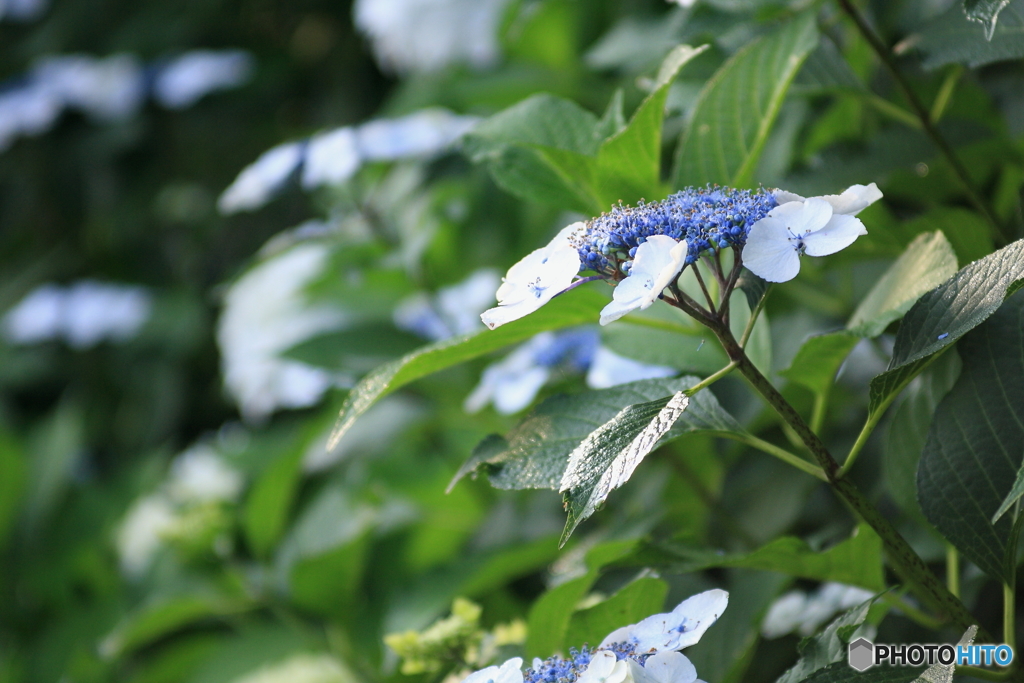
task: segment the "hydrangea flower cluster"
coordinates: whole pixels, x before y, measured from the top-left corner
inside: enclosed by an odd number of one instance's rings
[[[846,248],[867,231],[856,214],[883,196],[875,184],[852,186],[839,195],[805,198],[785,190],[737,190],[712,186],[686,189],[656,203],[641,203],[635,207],[619,206],[599,217],[565,227],[550,243],[526,256],[509,270],[497,292],[498,306],[482,313],[481,319],[492,329],[535,311],[553,297],[587,280],[602,279],[617,284],[612,301],[601,313],[602,326],[634,310],[647,308],[671,286],[685,267],[696,262],[703,254],[733,247],[737,253],[736,269],[741,264],[768,282],[784,282],[798,275],[801,255],[824,256]],[[585,270],[597,273],[593,277],[576,279]]]
[[[655,614],[635,624],[618,629],[609,634],[596,649],[571,650],[568,659],[556,655],[546,660],[534,659],[531,667],[523,671],[521,658],[511,658],[499,666],[487,667],[468,676],[462,683],[694,683],[698,680],[695,668],[688,658],[678,651],[697,643],[705,631],[716,622],[728,604],[728,593],[718,588],[689,597],[669,613]]]
[[[589,221],[586,229],[572,236],[571,241],[578,249],[581,265],[608,278],[619,279],[618,273],[628,274],[639,246],[652,236],[661,235],[688,243],[685,264],[694,263],[703,251],[742,246],[753,224],[768,215],[778,204],[773,193],[763,189],[752,191],[709,186],[702,188],[687,188],[670,196],[661,202],[639,203],[636,207],[616,206],[611,211]]]

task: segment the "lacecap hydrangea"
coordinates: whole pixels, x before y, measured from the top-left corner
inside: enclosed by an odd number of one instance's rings
[[[553,656],[545,660],[534,659],[530,668],[522,669],[523,660],[517,656],[498,666],[490,666],[468,676],[462,683],[695,683],[697,679],[696,669],[687,657],[678,651],[697,643],[708,628],[715,623],[728,605],[728,592],[714,589],[690,597],[678,605],[672,612],[653,615],[637,623],[613,631],[594,649],[584,646],[582,650],[571,649],[568,657]]]
[[[661,296],[664,289],[672,285],[683,269],[705,256],[730,248],[750,271],[769,282],[782,282],[794,278],[799,271],[800,255],[823,256],[837,252],[867,232],[862,222],[853,216],[883,196],[875,184],[852,186],[841,194],[807,198],[782,190],[739,190],[714,186],[684,189],[659,202],[619,205],[601,216],[567,226],[547,245],[526,256],[509,270],[497,292],[498,305],[480,316],[490,329],[532,313],[555,296],[583,282],[602,279],[617,285],[612,302],[602,311],[601,324],[606,324],[638,308],[645,309]],[[581,278],[588,271],[595,275]]]

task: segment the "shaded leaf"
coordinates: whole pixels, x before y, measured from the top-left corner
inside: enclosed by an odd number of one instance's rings
[[[899,318],[925,293],[941,284],[957,271],[957,258],[949,242],[941,231],[919,235],[890,267],[862,301],[852,316],[847,326],[852,333],[864,337],[873,338],[882,333],[889,323]]]
[[[942,206],[932,209],[921,216],[905,223],[902,227],[907,234],[916,234],[938,229],[945,234],[958,258],[958,262],[961,267],[986,256],[994,251],[990,226],[978,212],[956,207]]]
[[[960,373],[961,363],[957,352],[945,353],[911,384],[904,398],[895,409],[886,434],[883,467],[888,488],[894,500],[908,513],[924,521],[917,499],[916,479],[919,460],[925,445],[935,410],[942,398],[949,392]]]
[[[663,543],[645,546],[623,559],[620,563],[629,566],[667,566],[674,573],[687,573],[715,567],[731,567],[779,572],[791,576],[822,581],[833,581],[861,587],[879,592],[885,589],[882,567],[882,551],[881,540],[869,526],[861,524],[851,538],[840,543],[825,551],[815,552],[803,540],[792,537],[782,537],[748,554],[726,554],[704,548],[696,548],[679,543]]]
[[[1009,494],[1024,456],[1024,294],[1017,294],[974,331],[964,337],[959,347],[964,366],[959,379],[937,408],[918,469],[918,494],[922,510],[929,521],[970,560],[991,577],[1010,583],[1014,574],[1015,558],[1011,519],[1004,517],[994,524],[990,521]]]
[[[802,680],[806,683],[909,683],[916,680],[924,671],[924,666],[912,667],[874,667],[864,672],[859,672],[854,669],[845,661],[838,661],[816,671]]]
[[[771,285],[766,281],[757,276],[744,267],[736,284],[736,288],[742,290],[746,297],[750,310],[754,310]]]
[[[705,85],[678,146],[673,183],[676,188],[718,183],[736,187],[749,186],[763,148],[790,84],[804,60],[819,42],[814,13],[806,12],[794,18],[772,34],[754,41],[733,55]]]
[[[615,324],[602,327],[600,331],[602,344],[616,353],[649,364],[662,365],[705,376],[713,373],[728,364],[728,358],[712,334],[705,328],[687,328],[677,324],[674,329],[659,329],[633,323],[636,316],[629,316]]]
[[[991,41],[995,29],[1000,12],[1009,4],[1010,0],[964,0],[963,6],[966,17],[971,21],[977,22],[983,25],[986,39]]]
[[[548,590],[535,601],[530,610],[527,623],[526,657],[547,657],[553,652],[566,651],[568,646],[574,645],[578,647],[578,643],[566,642],[566,635],[576,607],[590,589],[597,577],[597,573],[593,571],[583,576],[566,582]]]
[[[809,389],[813,392],[823,394],[829,391],[843,362],[853,348],[858,343],[859,338],[846,332],[842,331],[813,336],[806,340],[798,351],[789,367],[778,374]]]
[[[918,36],[917,44],[925,54],[924,66],[930,70],[950,63],[963,63],[975,67],[998,61],[1024,58],[1024,0],[1013,0],[1007,4],[1006,0],[977,0],[979,20],[986,15],[984,9],[1002,4],[1001,20],[997,25],[995,19],[998,12],[989,12],[990,18],[983,27],[968,18],[963,10],[955,5],[924,28]]]
[[[796,664],[777,679],[776,683],[797,683],[808,679],[811,674],[832,664],[839,663],[853,671],[845,662],[848,645],[855,630],[866,622],[873,598],[845,612],[829,624],[822,633],[807,639],[800,646],[801,657]]]
[[[1018,240],[986,257],[968,265],[943,284],[921,297],[904,317],[896,337],[893,355],[887,371],[871,380],[869,415],[874,416],[885,409],[898,394],[930,361],[932,355],[947,348],[990,316],[1024,281],[1024,240]]]
[[[593,322],[608,300],[594,291],[581,288],[554,299],[545,306],[530,315],[502,326],[495,330],[484,330],[473,334],[463,335],[429,345],[374,370],[365,377],[351,390],[341,409],[338,421],[330,437],[328,448],[332,449],[357,418],[379,399],[397,389],[424,376],[525,340],[542,331],[553,330]]]
[[[223,598],[194,595],[188,595],[158,600],[146,605],[131,615],[101,642],[100,650],[104,657],[114,659],[119,658],[176,632],[184,627],[204,620],[236,614],[251,607],[242,601]]]
[[[269,555],[285,529],[301,476],[301,466],[304,453],[304,448],[294,448],[273,462],[260,476],[246,497],[242,521],[247,540],[252,551],[256,556],[263,557]]]
[[[627,482],[635,469],[689,406],[690,399],[681,391],[672,396],[645,403],[627,406],[612,419],[587,436],[571,454],[560,487],[568,517],[561,541],[563,545],[578,524],[592,515],[612,491]]]

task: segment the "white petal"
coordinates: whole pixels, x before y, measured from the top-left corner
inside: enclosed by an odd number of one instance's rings
[[[777,203],[780,205],[791,202],[801,202],[806,201],[804,197],[794,193],[779,189],[776,189],[773,193]]]
[[[831,205],[823,199],[815,197],[809,199],[802,203],[791,202],[775,208],[767,215],[782,221],[793,234],[798,237],[808,232],[813,232],[824,228],[832,217],[833,213]]]
[[[695,683],[697,676],[696,669],[690,660],[681,653],[673,651],[657,653],[646,660],[642,668],[658,683]]]
[[[580,263],[577,250],[569,244],[567,237],[563,242],[536,250],[511,267],[496,295],[500,306],[485,311],[481,316],[482,321],[491,329],[529,314],[538,309],[569,286],[579,271]]]
[[[355,133],[351,127],[343,127],[313,136],[309,141],[302,174],[302,184],[305,189],[311,189],[324,185],[335,185],[343,183],[351,177],[360,166],[361,161],[356,144]]]
[[[652,304],[683,268],[688,247],[686,241],[678,241],[664,235],[657,235],[649,238],[638,247],[629,276],[618,283],[613,293],[613,301],[602,310],[600,323],[604,325],[620,318],[633,310],[647,308]]]
[[[742,253],[743,265],[756,275],[770,282],[783,282],[793,279],[799,271],[799,255],[794,243],[790,241],[791,235],[782,221],[769,216],[758,221],[752,226]]]
[[[588,667],[577,679],[577,683],[623,683],[629,673],[629,667],[626,660],[618,660],[614,653],[607,651],[599,651],[594,654]]]
[[[629,640],[634,643],[637,653],[643,653],[682,649],[696,643],[707,629],[712,626],[728,605],[728,592],[718,589],[714,589],[691,597],[681,603],[670,613],[652,615],[632,627]],[[600,647],[611,644],[606,637]]]
[[[803,621],[803,616],[807,609],[808,595],[802,591],[791,591],[775,600],[771,605],[761,624],[761,634],[768,639],[774,639],[790,633],[799,627]]]
[[[500,666],[493,666],[487,667],[471,674],[463,680],[463,683],[522,683],[523,679],[521,669],[522,659],[517,657],[508,660]]]
[[[836,214],[822,229],[804,236],[805,253],[810,256],[825,256],[836,252],[852,244],[858,236],[867,234],[865,227],[859,219],[849,215]]]
[[[835,214],[854,215],[883,197],[875,182],[868,185],[854,185],[849,188],[839,195],[828,195],[820,197],[832,205]]]

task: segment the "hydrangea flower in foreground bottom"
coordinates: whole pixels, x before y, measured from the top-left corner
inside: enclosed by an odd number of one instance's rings
[[[696,683],[697,673],[689,658],[677,651],[698,642],[705,631],[716,622],[728,604],[728,593],[718,588],[688,598],[669,613],[653,615],[636,624],[618,629],[609,634],[594,651],[584,647],[582,651],[571,650],[570,658],[554,656],[546,660],[535,659],[525,672],[521,671],[522,658],[513,658],[498,666],[487,667],[468,676],[462,683],[551,683],[564,680],[570,683]]]

